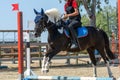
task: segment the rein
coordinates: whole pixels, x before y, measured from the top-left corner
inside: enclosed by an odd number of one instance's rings
[[[57,24],[50,22],[52,21],[49,21],[46,26],[47,29],[54,28],[56,27],[52,27]]]

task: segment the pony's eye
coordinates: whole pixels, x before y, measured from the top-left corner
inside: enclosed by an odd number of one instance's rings
[[[35,19],[34,22],[37,23],[40,21]]]
[[[40,20],[44,20],[44,17],[41,17]]]

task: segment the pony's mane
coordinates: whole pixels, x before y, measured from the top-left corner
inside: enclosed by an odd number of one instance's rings
[[[60,19],[61,15],[58,9],[56,8],[51,8],[53,9],[46,10],[45,13],[48,17],[50,21],[54,22],[54,23]]]

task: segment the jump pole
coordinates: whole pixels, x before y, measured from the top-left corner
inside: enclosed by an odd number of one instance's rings
[[[35,75],[35,74],[31,69],[30,64],[31,60],[30,51],[30,37],[29,30],[27,30],[26,33],[26,38],[27,36],[26,41],[26,56],[27,62],[26,60],[27,66],[27,68],[25,72],[24,73],[25,78],[27,76]]]
[[[118,5],[117,3],[118,7],[118,40],[119,50],[118,48],[119,52],[119,57],[118,55],[119,63],[119,69],[120,67],[120,0],[118,0]]]
[[[113,78],[105,77],[82,77],[72,76],[74,77],[70,76],[29,76],[23,80],[115,80]]]
[[[23,20],[22,13],[23,12],[19,11],[17,13],[17,19],[18,33],[18,72],[19,76],[18,74],[18,80],[23,80],[24,76],[23,70],[24,72],[23,67]]]

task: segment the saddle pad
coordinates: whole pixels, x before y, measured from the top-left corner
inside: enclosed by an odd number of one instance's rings
[[[77,30],[77,37],[79,38],[84,37],[88,35],[88,31],[86,27],[78,27]]]
[[[88,35],[88,31],[86,27],[79,27],[76,29],[77,37],[77,38],[81,38],[87,36]],[[67,37],[70,37],[70,32],[68,30],[64,29],[64,32]]]

